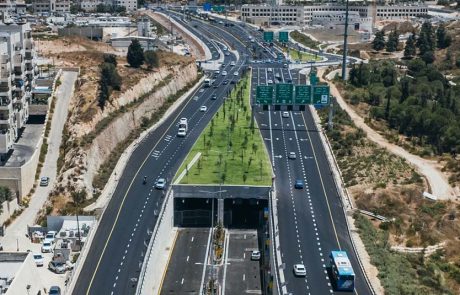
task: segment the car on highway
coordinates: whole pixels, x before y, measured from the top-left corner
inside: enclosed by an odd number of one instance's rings
[[[44,187],[48,186],[49,182],[49,177],[41,177],[40,182],[40,186]]]
[[[267,82],[267,84],[273,84],[273,80],[269,79]]]
[[[211,98],[211,100],[216,100],[217,99],[217,95],[215,94],[213,94]]]
[[[296,153],[294,152],[290,152],[288,156],[289,159],[296,159]]]
[[[228,80],[224,80],[222,84],[225,85],[226,85],[230,82]]]
[[[225,56],[229,56],[231,54],[228,52],[229,51],[225,52]]]
[[[216,69],[215,74],[220,74],[220,72],[221,71],[217,70]]]
[[[304,188],[304,184],[303,180],[299,179],[296,180],[294,185],[295,189],[302,189]]]
[[[166,180],[163,178],[158,178],[155,183],[155,188],[158,189],[163,190],[165,188],[166,184]]]
[[[53,241],[49,241],[45,240],[42,245],[41,248],[41,252],[44,253],[48,253],[52,252],[53,247],[54,243]]]
[[[200,111],[202,112],[206,112],[207,110],[207,106],[204,106],[204,105],[200,107]]]
[[[52,261],[48,263],[48,269],[57,274],[61,274],[65,273],[66,269],[65,264],[60,262]]]
[[[251,260],[257,261],[260,260],[261,256],[261,255],[260,251],[256,250],[253,250],[251,253]]]
[[[285,111],[282,113],[282,117],[285,118],[289,118],[289,112]]]
[[[186,135],[186,128],[179,128],[178,131],[177,136],[180,137],[185,137]]]
[[[49,290],[49,291],[48,295],[60,295],[62,294],[61,291],[60,287],[58,286],[51,286]]]
[[[203,87],[202,89],[199,90],[199,93],[203,93],[204,91]]]
[[[289,66],[287,64],[283,64],[283,67],[286,68]]]
[[[238,76],[240,74],[238,72],[234,72],[233,74],[234,76]]]
[[[33,254],[33,258],[35,263],[37,267],[43,266],[44,264],[44,258],[42,254],[40,254],[36,253],[38,254]]]
[[[199,96],[194,96],[193,99],[194,101],[198,101],[199,100]]]
[[[306,276],[306,269],[304,265],[302,264],[295,264],[293,268],[294,274],[295,276],[304,277]]]
[[[227,71],[222,71],[222,76],[226,76],[227,75]]]
[[[224,22],[222,21],[217,22],[220,24],[224,24]]]
[[[230,64],[230,66],[235,66],[236,65],[234,61],[233,60]]]
[[[273,72],[273,69],[272,68],[268,68],[267,71],[269,72]]]

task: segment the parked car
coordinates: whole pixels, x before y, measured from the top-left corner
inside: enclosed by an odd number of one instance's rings
[[[293,269],[294,271],[295,276],[299,276],[304,277],[306,276],[306,269],[304,265],[302,264],[295,264]]]
[[[295,186],[294,184],[295,189],[303,189],[304,187],[304,185],[303,180],[299,179],[298,178],[295,182]]]
[[[42,253],[51,253],[53,249],[54,242],[52,241],[47,241],[45,240],[42,245],[41,250]]]
[[[59,286],[51,286],[49,290],[49,293],[47,294],[52,295],[61,295],[61,290]]]
[[[251,260],[260,260],[261,256],[261,255],[260,251],[256,250],[253,250],[251,253]]]
[[[44,265],[44,258],[42,254],[33,254],[33,256],[36,266],[38,266],[39,267]]]
[[[57,234],[57,231],[48,231],[46,235],[44,240],[47,241],[53,241],[53,243]]]
[[[159,178],[155,183],[155,188],[158,189],[164,190],[163,189],[165,188],[166,184],[166,180],[163,178]]]
[[[66,269],[65,264],[60,262],[52,261],[48,263],[48,268],[55,273],[60,274],[65,273]]]
[[[49,182],[49,177],[41,177],[40,182],[40,186],[44,187],[48,186]]]

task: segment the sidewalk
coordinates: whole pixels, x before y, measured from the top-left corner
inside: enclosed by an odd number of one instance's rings
[[[51,124],[51,128],[48,143],[48,152],[42,170],[40,177],[47,176],[50,178],[49,185],[46,187],[37,186],[36,192],[32,195],[29,207],[24,210],[23,213],[14,220],[11,225],[6,228],[5,235],[0,240],[5,251],[16,251],[19,245],[19,251],[26,251],[32,248],[32,244],[26,236],[28,225],[34,225],[37,214],[47,199],[50,192],[54,184],[56,176],[57,162],[61,140],[62,131],[67,118],[69,103],[73,93],[75,82],[79,73],[63,71],[60,79],[62,83],[58,88],[56,94],[56,105]]]
[[[335,96],[337,101],[340,106],[351,118],[356,126],[364,130],[368,139],[380,146],[385,148],[392,153],[403,158],[416,167],[416,168],[427,180],[432,191],[431,193],[440,199],[446,200],[449,199],[455,199],[458,194],[455,189],[451,187],[446,176],[440,170],[436,161],[428,160],[412,154],[401,147],[389,142],[380,134],[365,123],[363,118],[356,113],[345,101],[336,87],[333,83],[329,83],[331,92],[331,95]]]

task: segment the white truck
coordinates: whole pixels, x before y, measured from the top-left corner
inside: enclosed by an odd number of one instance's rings
[[[188,127],[188,123],[187,118],[181,118],[179,122],[179,127],[177,135],[179,137],[185,137],[187,133]]]

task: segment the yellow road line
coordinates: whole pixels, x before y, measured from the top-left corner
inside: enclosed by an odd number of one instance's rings
[[[165,270],[163,272],[162,278],[160,284],[157,295],[160,295],[164,281],[166,274],[174,249],[178,234],[178,230],[176,230],[176,232],[173,243],[171,248],[170,248],[171,250],[169,254]]]
[[[108,237],[104,246],[101,254],[99,258],[91,279],[86,292],[87,295],[89,294],[91,287],[100,264],[103,257],[109,241],[110,241],[114,228],[118,221],[120,214],[125,202],[127,195],[131,188],[134,181],[142,168],[148,159],[150,154],[155,150],[157,146],[162,140],[159,140],[149,152],[146,157],[142,163],[139,167],[131,181],[131,182],[124,196],[111,229]],[[181,114],[182,112],[192,100],[192,98],[199,88],[197,88],[189,98],[187,102],[178,113],[176,117],[172,121],[170,125],[166,128],[165,132],[161,135],[160,139],[163,138],[172,126],[176,123],[177,119]]]

